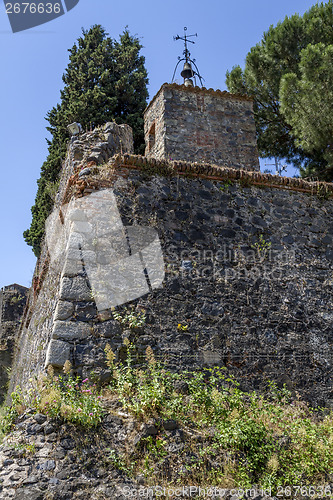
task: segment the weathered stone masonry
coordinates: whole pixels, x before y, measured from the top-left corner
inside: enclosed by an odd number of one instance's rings
[[[151,158],[202,162],[253,171],[259,170],[258,154],[256,144],[256,133],[253,112],[253,101],[247,97],[209,89],[172,84],[164,84],[149,105],[145,112],[145,125],[146,157]]]
[[[333,295],[333,210],[331,185],[200,164],[150,159],[128,154],[115,156],[106,164],[107,157],[98,156],[103,151],[99,136],[104,131],[96,131],[72,142],[64,172],[71,179],[61,181],[63,202],[68,202],[71,196],[88,196],[95,190],[112,187],[124,225],[152,226],[157,230],[163,248],[166,276],[162,287],[134,301],[129,305],[146,312],[146,323],[142,328],[129,330],[113,319],[111,311],[98,315],[85,270],[74,276],[59,276],[50,266],[45,273],[43,262],[39,263],[40,276],[39,289],[31,296],[19,342],[11,384],[27,385],[30,377],[44,369],[46,358],[59,369],[68,357],[75,370],[84,377],[94,371],[105,382],[109,376],[105,363],[104,347],[109,343],[120,359],[123,354],[123,339],[128,336],[135,344],[140,355],[150,344],[157,355],[175,369],[219,365],[224,366],[240,380],[244,389],[263,388],[268,379],[283,383],[314,404],[333,405],[332,383]],[[90,157],[93,148],[98,158],[99,167]],[[188,326],[181,331],[179,324]],[[57,209],[61,206],[60,194]]]
[[[12,284],[0,290],[0,403],[2,402],[7,390],[7,386],[9,379],[9,373],[11,366],[14,353],[15,341],[20,324],[20,320],[25,306],[28,289],[22,286],[16,284]]]

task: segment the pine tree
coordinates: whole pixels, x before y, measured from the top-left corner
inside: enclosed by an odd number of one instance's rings
[[[127,27],[118,41],[111,39],[100,25],[96,25],[87,31],[82,29],[82,35],[69,51],[69,64],[63,76],[64,88],[60,91],[61,101],[47,113],[46,119],[50,125],[46,129],[51,133],[52,139],[48,141],[48,156],[42,167],[34,206],[32,208],[32,222],[30,228],[24,232],[25,241],[32,246],[35,255],[39,257],[44,231],[45,221],[52,209],[54,193],[66,152],[66,145],[69,138],[67,124],[78,121],[85,130],[114,120],[118,123],[128,123],[133,129],[135,152],[142,153],[144,149],[143,122],[143,112],[147,104],[148,93],[147,88],[148,81],[144,57],[140,55],[141,45],[137,37],[131,36]]]
[[[326,3],[316,4],[302,16],[296,14],[286,18],[275,27],[271,26],[264,34],[260,43],[252,47],[246,58],[246,62],[244,71],[238,66],[234,67],[232,71],[227,73],[226,83],[230,91],[247,94],[253,97],[259,152],[262,157],[276,157],[280,159],[285,158],[299,168],[302,176],[312,175],[327,180],[333,180],[333,172],[329,173],[329,168],[321,147],[306,148],[295,127],[295,122],[287,118],[286,107],[281,108],[281,93],[283,78],[288,74],[295,74],[297,79],[302,79],[302,51],[310,45],[322,43],[327,47],[333,45],[333,0]],[[289,98],[288,105],[292,107],[294,103]]]
[[[323,159],[326,163],[325,168],[320,174],[321,178],[329,181],[333,179],[333,54],[333,45],[326,46],[322,43],[314,45],[309,45],[302,51],[300,64],[301,76],[297,77],[296,73],[289,73],[282,78],[280,91],[281,99],[281,110],[288,122],[292,127],[297,144],[306,152],[320,151]],[[307,175],[314,174],[313,169],[308,168]]]

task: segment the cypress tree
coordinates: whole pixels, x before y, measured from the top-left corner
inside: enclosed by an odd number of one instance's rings
[[[48,156],[41,169],[41,175],[37,182],[38,187],[35,203],[31,210],[32,220],[30,228],[24,232],[25,241],[32,246],[35,255],[39,257],[44,231],[45,221],[52,209],[54,196],[62,165],[66,152],[66,145],[69,138],[67,124],[78,121],[84,129],[89,129],[113,120],[117,123],[128,123],[133,129],[135,151],[141,154],[144,150],[143,112],[147,104],[148,93],[147,88],[148,81],[144,58],[140,53],[142,46],[136,36],[132,36],[126,28],[118,41],[111,39],[100,25],[94,25],[90,30],[82,30],[82,35],[69,51],[69,63],[63,76],[64,88],[60,91],[61,101],[47,113],[46,119],[50,125],[46,129],[51,133],[52,139],[48,141]]]

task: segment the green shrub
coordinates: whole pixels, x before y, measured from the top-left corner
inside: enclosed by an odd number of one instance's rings
[[[54,375],[53,370],[49,369],[48,376],[40,380],[38,384],[38,395],[35,401],[36,410],[53,418],[60,418],[66,421],[81,425],[87,427],[97,426],[102,420],[103,410],[100,402],[101,396],[95,384],[91,384],[87,378],[81,381],[79,376],[74,377],[68,373],[70,369],[70,364],[66,361],[65,368],[65,376],[59,375]]]
[[[49,368],[47,376],[44,376],[38,380],[36,388],[28,391],[27,395],[24,396],[20,387],[16,387],[15,391],[11,394],[12,402],[11,406],[5,406],[1,409],[0,434],[0,439],[4,437],[13,427],[17,419],[27,408],[46,415],[51,418],[56,418],[62,421],[66,421],[86,427],[95,427],[101,422],[103,414],[103,409],[101,405],[101,395],[95,384],[90,383],[88,379],[82,380],[69,374],[71,367],[69,361],[66,361],[64,369],[65,375],[55,375],[53,369]]]
[[[324,419],[319,412],[308,407],[305,403],[298,401],[291,402],[291,395],[285,386],[280,390],[274,382],[269,383],[265,397],[254,392],[249,394],[240,390],[238,382],[227,374],[226,369],[216,367],[198,372],[184,371],[180,373],[171,373],[160,363],[156,361],[152,350],[149,346],[146,351],[146,365],[140,368],[133,366],[135,347],[126,339],[127,358],[125,362],[115,362],[115,356],[110,347],[106,347],[107,363],[112,372],[112,380],[109,388],[113,395],[118,397],[127,411],[144,420],[154,417],[156,422],[166,419],[175,419],[181,427],[189,428],[200,435],[204,443],[198,452],[197,444],[193,445],[197,457],[194,464],[185,466],[187,478],[191,477],[192,484],[230,485],[248,488],[255,483],[276,493],[278,486],[326,484],[328,475],[333,473],[333,412],[328,413]],[[140,473],[149,474],[153,471],[157,456],[162,459],[165,453],[163,436],[161,428],[158,436],[145,439]],[[186,383],[188,390],[186,394],[180,394],[174,389],[178,380]],[[215,468],[211,466],[211,460],[221,460],[223,464]],[[222,460],[223,456],[229,456],[227,463]]]
[[[14,425],[16,420],[21,413],[26,409],[26,401],[22,393],[21,389],[17,386],[11,394],[12,403],[9,407],[5,405],[1,407],[0,412],[0,444],[5,436],[9,431],[10,432]]]
[[[115,311],[113,313],[113,317],[119,322],[125,326],[129,328],[133,328],[134,329],[143,327],[146,321],[146,316],[144,311],[138,312],[136,312],[132,310],[125,309],[122,313]]]

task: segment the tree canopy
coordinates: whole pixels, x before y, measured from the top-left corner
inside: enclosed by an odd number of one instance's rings
[[[46,119],[49,124],[47,128],[52,138],[48,141],[48,156],[41,169],[41,175],[37,182],[38,188],[34,206],[32,208],[32,222],[30,228],[24,232],[25,241],[33,247],[34,254],[39,257],[44,231],[45,221],[52,209],[54,193],[66,152],[66,145],[69,138],[67,125],[73,122],[79,122],[85,130],[114,120],[118,123],[128,123],[133,130],[135,152],[141,153],[144,149],[143,112],[147,104],[148,93],[147,88],[148,81],[144,58],[140,53],[142,46],[136,36],[132,36],[126,27],[118,41],[110,38],[100,25],[94,25],[90,30],[82,30],[82,35],[69,51],[69,63],[63,77],[64,87],[60,93],[60,102],[47,113]]]
[[[303,177],[310,176],[329,181],[333,180],[332,129],[333,117],[332,92],[333,62],[332,58],[333,42],[333,0],[325,3],[316,4],[302,16],[296,14],[271,27],[263,35],[261,42],[252,47],[246,58],[245,70],[236,65],[226,76],[227,87],[232,92],[247,94],[253,97],[259,152],[262,157],[270,157],[285,158],[299,168]]]

